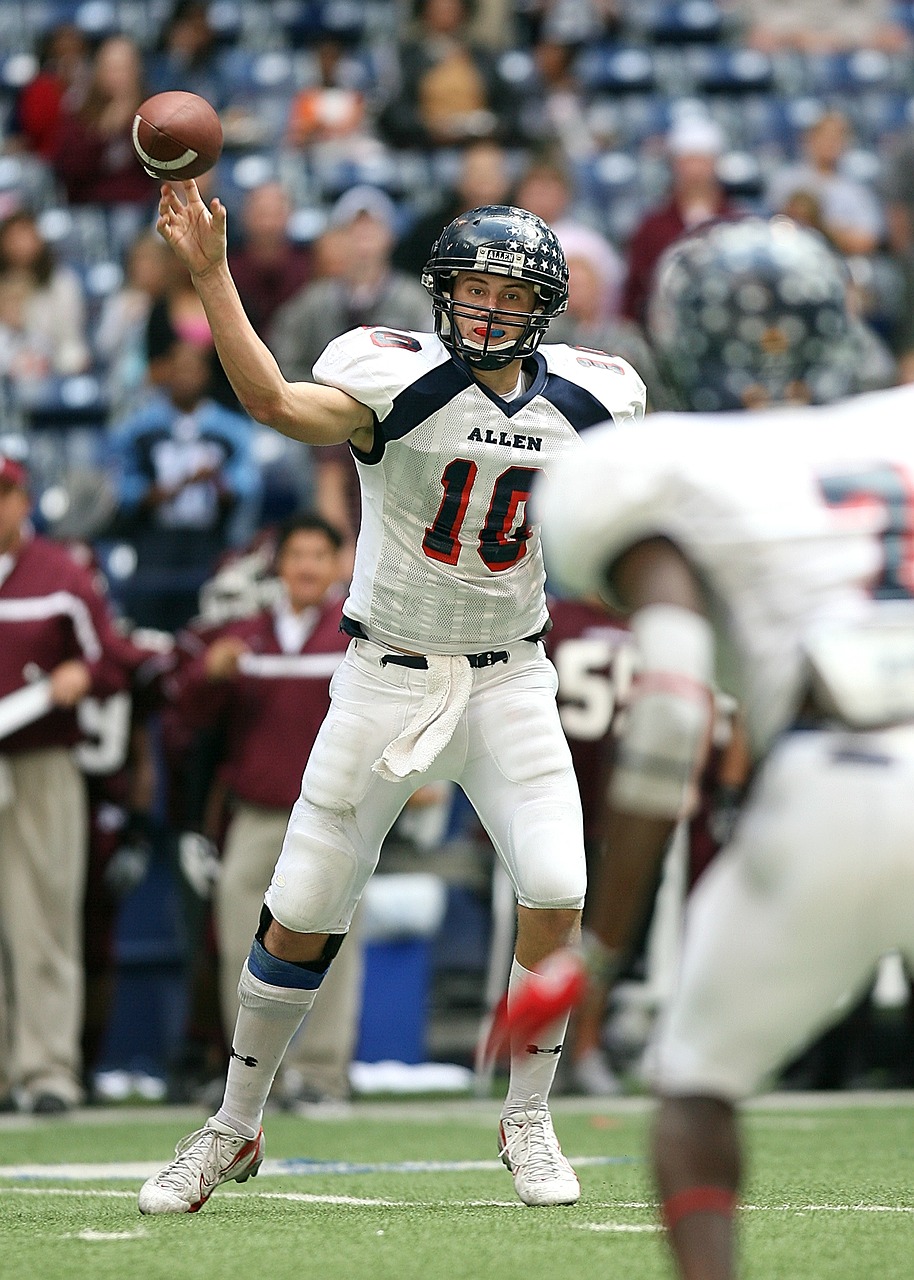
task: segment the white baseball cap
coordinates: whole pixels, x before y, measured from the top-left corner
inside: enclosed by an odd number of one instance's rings
[[[666,141],[669,154],[676,156],[687,155],[696,155],[719,156],[726,150],[726,139],[722,128],[709,116],[698,114],[686,114],[674,121],[667,135]]]
[[[333,227],[349,226],[359,215],[367,214],[384,223],[392,230],[396,229],[397,215],[396,207],[387,193],[380,188],[365,184],[360,184],[346,190],[331,208],[328,224]]]

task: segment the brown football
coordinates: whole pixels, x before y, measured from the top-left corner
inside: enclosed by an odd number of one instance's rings
[[[145,171],[158,180],[182,180],[199,177],[213,167],[219,158],[223,143],[223,132],[217,113],[205,99],[193,93],[181,91],[168,91],[152,96],[142,103],[134,118],[132,132],[134,150]]]

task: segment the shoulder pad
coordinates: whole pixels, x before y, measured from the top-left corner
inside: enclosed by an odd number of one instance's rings
[[[382,326],[365,326],[348,332],[331,342],[314,365],[313,376],[316,382],[339,388],[371,409],[379,420],[383,420],[391,410],[394,401],[401,392],[431,370],[449,359],[451,355],[435,334],[399,330]]]
[[[550,372],[584,388],[607,408],[608,414],[617,424],[640,419],[644,413],[646,397],[646,387],[641,377],[625,359],[601,351],[561,344],[549,344],[541,348]]]

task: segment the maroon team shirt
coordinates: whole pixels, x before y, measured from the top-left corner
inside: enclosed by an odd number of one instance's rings
[[[114,619],[92,573],[77,562],[66,547],[41,537],[29,538],[16,554],[12,569],[0,583],[0,697],[6,696],[66,661],[76,659],[86,662],[92,679],[90,693],[103,698],[125,687],[126,677],[120,654],[125,641],[115,628]],[[6,754],[73,745],[82,738],[75,709],[58,708],[0,741],[0,753]]]
[[[205,674],[205,651],[190,663],[181,679],[176,710],[187,726],[197,730],[218,723],[224,728],[225,749],[218,776],[234,796],[249,804],[288,810],[299,796],[302,774],[318,731],[330,707],[329,685],[332,673],[344,654],[350,640],[339,631],[343,603],[337,598],[322,607],[313,629],[298,654],[283,654],[276,634],[274,614],[268,610],[220,628],[218,636],[240,636],[252,651],[242,659],[241,671],[231,680],[210,681]]]

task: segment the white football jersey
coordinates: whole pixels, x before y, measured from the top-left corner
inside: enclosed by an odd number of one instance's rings
[[[740,701],[756,754],[793,720],[806,689],[805,642],[834,625],[872,621],[879,615],[914,622],[914,388],[906,387],[859,397],[830,407],[730,415],[665,414],[649,417],[637,432],[592,431],[535,496],[536,515],[542,520],[547,566],[558,587],[575,595],[598,593],[611,598],[604,571],[627,547],[650,536],[666,536],[680,548],[707,586],[716,634],[720,686]]]
[[[375,412],[375,445],[369,454],[353,450],[361,483],[362,513],[353,578],[344,612],[381,640],[416,652],[457,653],[481,651],[540,633],[548,620],[539,532],[531,520],[526,505],[535,479],[549,470],[558,456],[578,443],[578,432],[601,422],[633,422],[643,415],[645,386],[625,360],[562,345],[546,346],[524,363],[534,380],[516,399],[506,401],[484,388],[433,334],[406,332],[371,326],[352,331],[331,343],[314,366],[315,381],[340,388]]]

